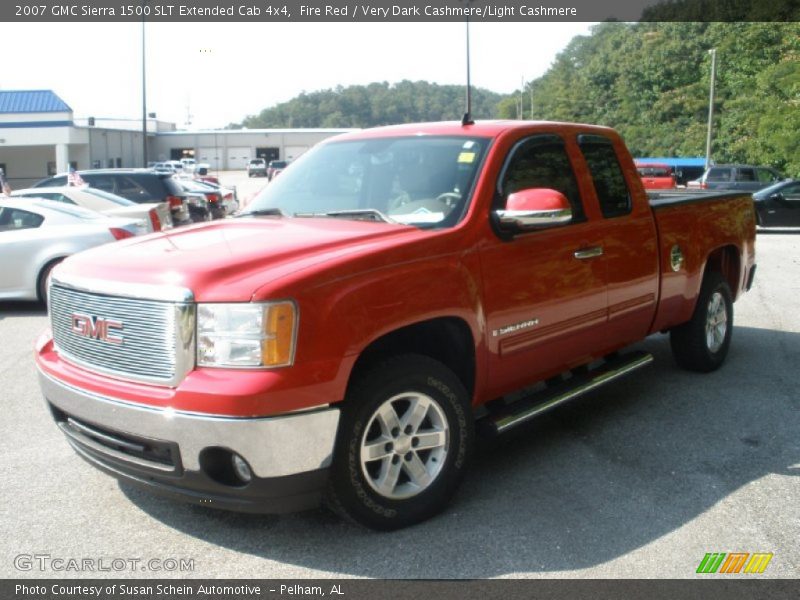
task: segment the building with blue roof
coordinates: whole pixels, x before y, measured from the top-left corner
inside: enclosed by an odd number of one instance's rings
[[[45,90],[0,90],[0,165],[13,188],[23,188],[53,174],[67,172],[71,166],[78,169],[145,166],[142,136],[142,123],[140,119],[90,118],[75,118],[71,107],[53,91]],[[158,120],[152,115],[147,120],[147,155],[149,160],[166,160],[190,157],[215,169],[230,170],[244,169],[251,158],[292,160],[320,141],[350,129],[284,129],[177,131],[175,124]]]

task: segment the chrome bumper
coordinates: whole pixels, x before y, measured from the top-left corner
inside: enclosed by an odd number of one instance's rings
[[[66,414],[91,424],[133,436],[160,440],[177,444],[183,468],[188,471],[201,471],[200,454],[205,448],[220,447],[237,453],[246,459],[256,476],[262,478],[283,477],[330,467],[340,410],[332,408],[274,417],[256,418],[232,418],[208,416],[135,405],[116,399],[91,393],[56,380],[39,371],[41,389],[47,401]],[[123,456],[109,452],[107,458],[119,461]]]

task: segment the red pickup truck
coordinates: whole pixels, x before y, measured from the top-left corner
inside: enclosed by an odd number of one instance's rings
[[[636,168],[642,180],[643,186],[646,190],[652,190],[675,189],[677,186],[677,179],[672,169],[669,165],[658,163],[644,163],[636,161]]]
[[[36,343],[41,388],[56,422],[78,454],[102,471],[147,489],[207,506],[254,512],[286,512],[315,506],[322,500],[344,516],[375,529],[394,529],[427,519],[445,506],[469,462],[476,427],[501,433],[559,404],[650,363],[650,354],[619,351],[653,333],[669,331],[677,364],[702,372],[722,365],[731,339],[734,301],[751,286],[754,274],[755,215],[750,195],[720,194],[649,201],[628,151],[614,130],[589,125],[512,121],[461,125],[452,123],[397,126],[350,133],[317,146],[293,164],[237,217],[124,241],[66,259],[53,272],[49,287],[51,328]]]

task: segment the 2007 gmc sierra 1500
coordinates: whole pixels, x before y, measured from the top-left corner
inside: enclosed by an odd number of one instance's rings
[[[467,465],[476,426],[501,433],[544,411],[649,363],[650,354],[617,352],[653,333],[669,331],[677,364],[698,371],[711,371],[723,363],[731,340],[734,301],[751,286],[755,270],[753,204],[749,195],[721,194],[648,201],[630,154],[614,130],[589,125],[515,121],[408,125],[355,132],[324,142],[295,162],[236,218],[119,242],[70,257],[53,271],[49,288],[51,327],[35,345],[41,388],[57,424],[79,455],[105,472],[148,489],[204,505],[253,512],[284,512],[311,507],[323,500],[341,514],[375,529],[394,529],[426,519],[447,505]]]

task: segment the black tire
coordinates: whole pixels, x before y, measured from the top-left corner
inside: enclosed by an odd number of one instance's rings
[[[704,279],[693,315],[690,321],[671,330],[670,342],[673,355],[678,365],[685,369],[700,372],[710,372],[719,368],[724,362],[728,352],[733,328],[733,306],[731,290],[727,282],[719,272],[710,272]]]
[[[40,302],[46,305],[48,300],[47,288],[47,284],[50,274],[55,266],[60,263],[63,259],[58,259],[50,262],[40,272],[37,282],[37,294]]]
[[[443,364],[424,356],[410,354],[395,357],[379,364],[352,384],[343,407],[326,498],[328,506],[344,517],[372,529],[388,531],[408,526],[432,517],[445,507],[455,492],[465,471],[474,443],[474,427],[468,394],[459,379]],[[377,449],[386,456],[362,459],[362,448]],[[420,417],[412,418],[411,411],[416,406]],[[398,427],[387,427],[396,416]]]

